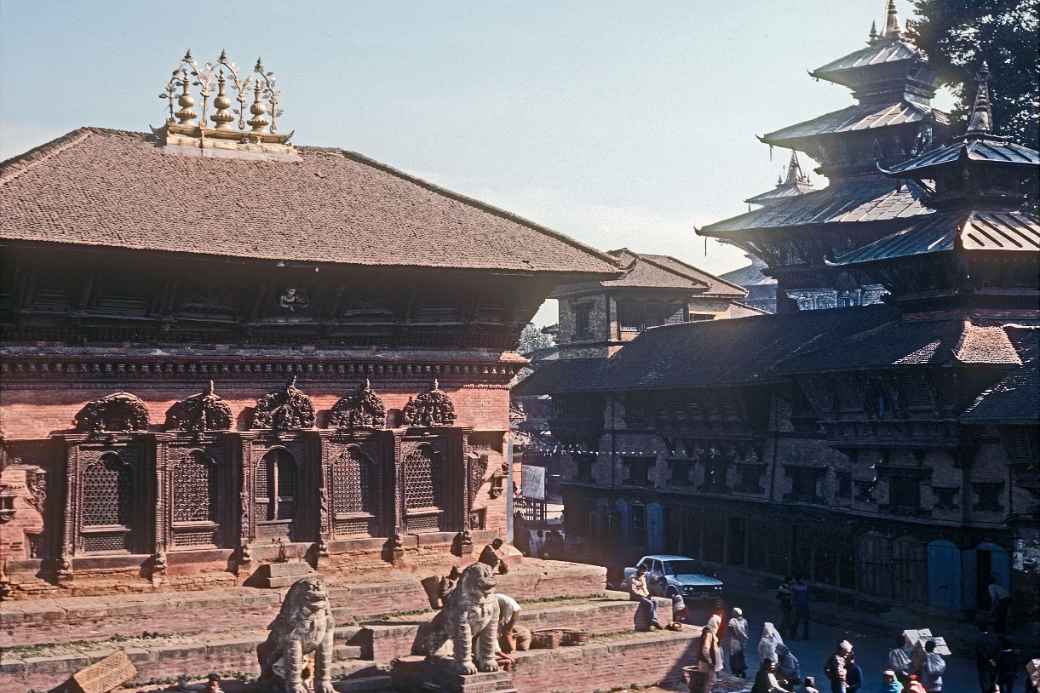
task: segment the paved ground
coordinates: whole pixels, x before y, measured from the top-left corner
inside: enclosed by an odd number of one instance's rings
[[[880,688],[880,674],[883,670],[891,644],[889,638],[850,631],[811,622],[808,641],[786,639],[785,642],[799,660],[804,675],[816,675],[818,687],[825,691],[829,690],[825,683],[821,686],[823,664],[840,640],[847,639],[854,644],[858,662],[863,669],[866,677],[866,684],[862,693],[873,693]],[[944,678],[944,693],[979,693],[973,659],[952,656],[947,659],[947,674]],[[745,615],[751,624],[751,640],[756,649],[764,620],[774,620],[775,614],[757,614],[745,607]],[[706,609],[694,610],[690,623],[704,624],[710,614]],[[748,659],[750,675],[757,671],[759,662],[756,654],[752,650]]]

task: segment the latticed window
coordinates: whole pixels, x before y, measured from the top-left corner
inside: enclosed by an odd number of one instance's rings
[[[371,512],[370,490],[373,484],[372,463],[366,456],[354,449],[350,449],[333,462],[332,469],[333,493],[333,512],[338,513]]]
[[[182,459],[173,470],[173,495],[174,499],[173,522],[216,521],[216,469],[210,458],[200,451],[194,451]]]
[[[268,452],[257,465],[255,481],[255,504],[258,517],[269,521],[294,519],[295,511],[296,466],[291,455],[285,450],[278,449]]]
[[[130,505],[132,494],[132,482],[130,470],[115,453],[107,453],[85,470],[82,478],[83,522],[84,526],[130,525]]]
[[[421,446],[407,456],[404,462],[404,492],[406,508],[441,507],[440,472],[438,463],[431,449],[426,446]]]

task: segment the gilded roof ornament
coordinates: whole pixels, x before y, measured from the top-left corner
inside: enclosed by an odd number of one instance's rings
[[[261,60],[257,60],[252,70],[243,74],[223,49],[215,61],[198,63],[189,49],[174,68],[159,97],[168,101],[168,115],[165,127],[155,131],[167,145],[188,146],[195,148],[248,151],[252,154],[296,154],[288,143],[293,133],[281,134],[277,131],[281,110],[281,92],[276,84],[274,73],[265,69]],[[216,111],[210,116],[210,98],[216,90],[212,103]],[[237,108],[233,108],[233,101],[237,101]]]
[[[879,36],[878,34],[876,20],[872,21],[870,31],[868,37],[868,44],[871,45],[875,44],[878,40]]]
[[[973,135],[988,134],[992,132],[993,121],[991,104],[989,96],[989,88],[990,74],[988,65],[984,60],[976,76],[977,88],[972,110],[967,129],[965,134],[969,136]]]
[[[895,0],[888,0],[885,29],[883,35],[886,38],[894,39],[899,37],[901,33],[899,22],[897,8],[896,10]]]

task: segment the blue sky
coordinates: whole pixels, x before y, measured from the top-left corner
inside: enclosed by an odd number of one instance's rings
[[[743,198],[770,188],[788,155],[756,142],[759,134],[851,104],[847,89],[812,80],[805,71],[864,45],[871,19],[883,24],[885,0],[607,2],[603,0],[576,2],[266,2],[262,0],[163,4],[109,1],[0,0],[0,160],[85,124],[143,131],[165,119],[164,102],[156,98],[174,63],[189,46],[197,58],[214,59],[223,47],[244,68],[261,56],[284,90],[281,130],[296,129],[295,143],[341,147],[359,152],[545,224],[601,249],[621,247],[671,254],[717,273],[745,264],[737,250],[695,237],[691,228],[744,211]],[[899,1],[902,20],[910,16],[909,2]],[[555,319],[549,307],[540,313],[538,322]]]

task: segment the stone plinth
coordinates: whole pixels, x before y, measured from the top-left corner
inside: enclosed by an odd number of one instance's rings
[[[400,693],[428,693],[432,691],[443,693],[506,693],[515,692],[510,673],[503,671],[488,673],[481,673],[465,676],[451,672],[451,663],[446,660],[431,660],[418,656],[409,656],[394,660],[391,669],[391,679],[394,689]]]
[[[299,579],[314,572],[308,563],[301,561],[290,561],[265,564],[257,570],[257,585],[266,588],[281,588],[290,586]]]

